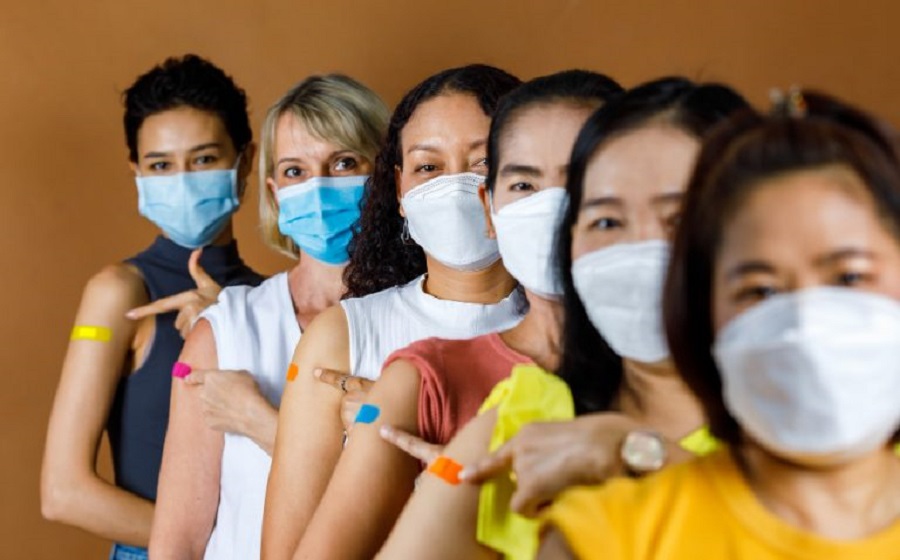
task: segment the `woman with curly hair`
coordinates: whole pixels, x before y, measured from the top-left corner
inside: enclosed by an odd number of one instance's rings
[[[501,263],[495,239],[490,239],[477,191],[487,173],[486,146],[491,117],[500,97],[521,83],[514,77],[499,69],[481,64],[442,71],[414,87],[402,100],[392,116],[385,144],[378,157],[358,229],[350,246],[351,260],[345,276],[350,298],[321,314],[308,328],[296,350],[283,400],[267,495],[262,551],[267,558],[287,558],[293,553],[326,488],[342,447],[342,392],[315,379],[322,368],[348,373],[338,384],[343,391],[360,387],[361,379],[376,379],[388,354],[426,337],[462,339],[510,328],[520,320],[524,305],[514,280]]]

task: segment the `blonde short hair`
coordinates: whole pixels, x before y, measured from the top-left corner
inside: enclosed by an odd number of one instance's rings
[[[268,110],[261,131],[259,160],[260,224],[264,242],[273,249],[296,259],[299,252],[293,241],[280,233],[278,225],[278,206],[275,196],[265,181],[273,177],[275,166],[274,158],[275,132],[278,119],[289,112],[298,118],[312,134],[357,154],[372,164],[384,138],[390,114],[383,101],[370,89],[353,79],[339,74],[310,76],[292,88]]]

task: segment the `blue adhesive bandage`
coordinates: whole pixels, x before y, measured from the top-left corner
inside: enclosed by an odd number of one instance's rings
[[[369,404],[363,404],[360,409],[355,419],[355,423],[371,424],[379,417],[380,413],[379,407]]]

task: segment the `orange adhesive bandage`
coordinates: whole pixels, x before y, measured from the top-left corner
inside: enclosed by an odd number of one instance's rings
[[[289,366],[287,372],[287,376],[286,374],[287,381],[294,381],[298,375],[299,369],[296,364],[292,362]]]
[[[445,456],[439,456],[428,467],[427,472],[435,475],[452,485],[457,485],[461,482],[458,475],[464,467],[450,458]]]

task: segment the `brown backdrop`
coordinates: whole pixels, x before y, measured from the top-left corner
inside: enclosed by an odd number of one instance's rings
[[[4,368],[0,393],[2,461],[0,475],[0,558],[103,558],[108,544],[80,531],[44,522],[39,515],[38,478],[46,422],[71,321],[84,281],[101,266],[135,253],[151,241],[154,229],[137,215],[135,189],[126,164],[119,95],[135,76],[168,55],[190,51],[208,56],[235,76],[252,98],[252,119],[257,128],[265,107],[290,85],[312,72],[343,71],[374,87],[391,105],[415,82],[438,69],[472,61],[492,62],[526,78],[569,66],[605,71],[626,84],[673,72],[731,82],[760,103],[770,87],[797,83],[822,87],[877,110],[895,122],[900,115],[899,4],[891,1],[779,0],[664,2],[577,0],[393,0],[380,2],[345,0],[156,0],[138,1],[4,0],[0,9],[0,241],[3,271],[0,298],[0,361]],[[256,203],[253,193],[237,219],[237,232],[247,261],[266,272],[276,271],[287,263],[264,248],[256,235]]]

